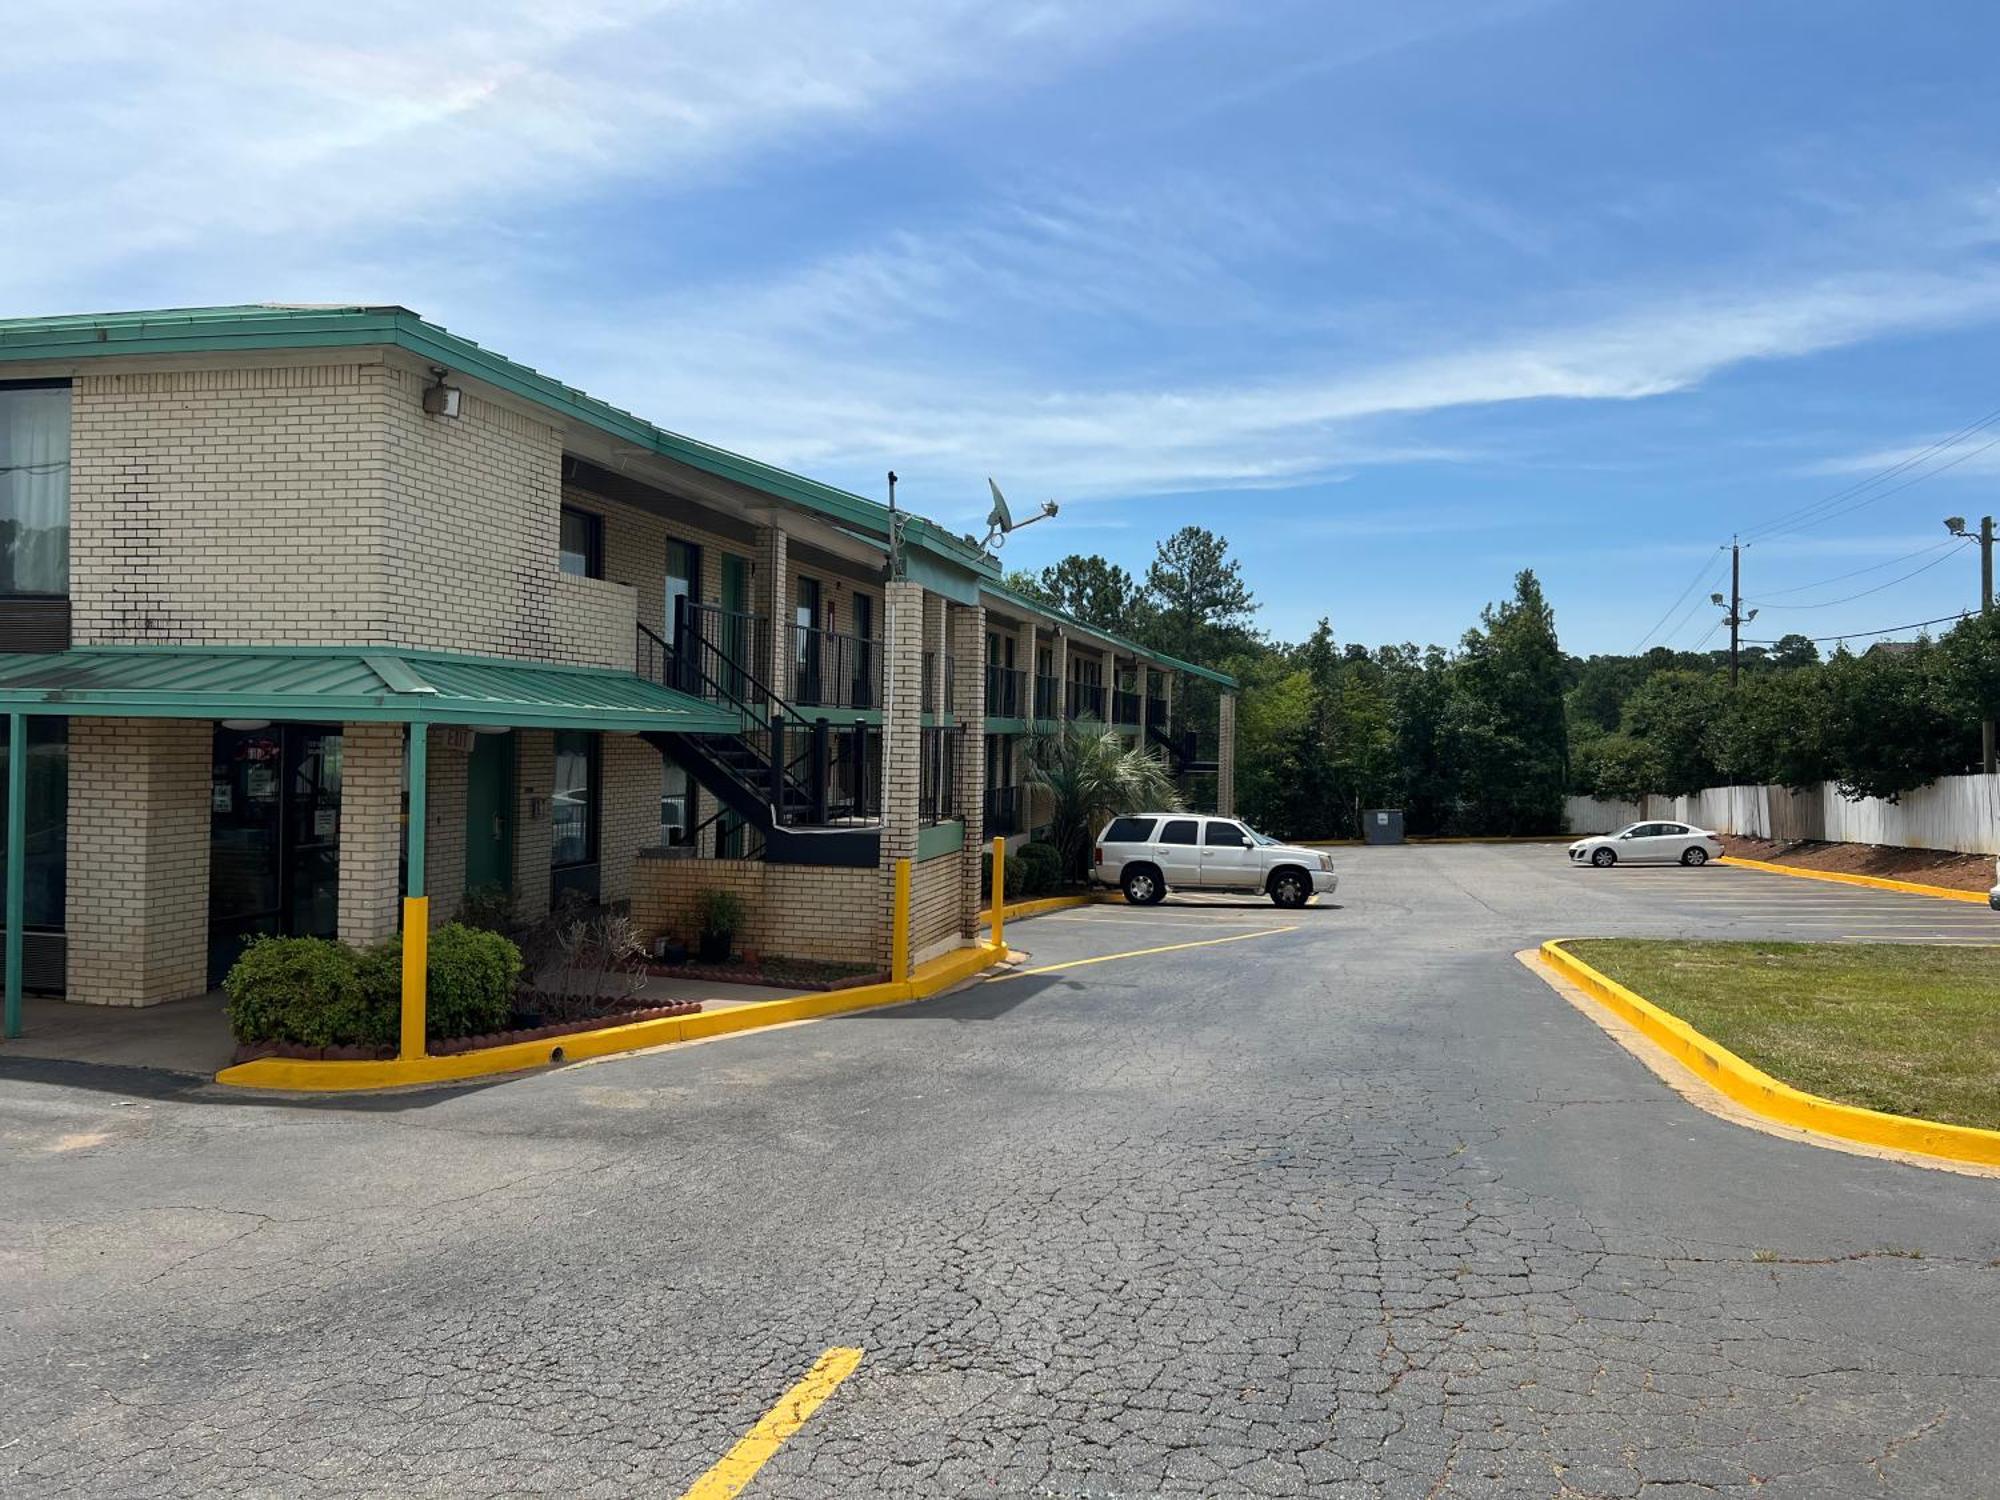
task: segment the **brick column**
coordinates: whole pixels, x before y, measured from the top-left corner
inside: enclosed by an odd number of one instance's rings
[[[961,856],[960,935],[971,938],[978,932],[978,917],[983,905],[981,889],[981,855],[983,848],[983,804],[985,781],[985,709],[984,700],[986,616],[983,606],[953,606],[949,608],[948,621],[957,671],[957,722],[965,726],[959,745],[955,791],[964,832]]]
[[[790,583],[787,533],[776,527],[758,527],[753,556],[752,600],[754,613],[763,621],[767,637],[761,652],[753,642],[750,672],[762,679],[769,690],[786,697],[790,680],[789,664]]]
[[[351,723],[342,726],[342,795],[339,860],[338,933],[342,941],[362,946],[394,936],[399,926],[405,728],[401,724]],[[462,843],[459,866],[462,880]]]
[[[925,608],[924,591],[920,584],[892,580],[885,585],[883,618],[884,690],[881,754],[882,832],[879,857],[882,868],[890,869],[898,858],[917,859],[921,758],[921,687]]]
[[[66,891],[67,971],[65,997],[74,1003],[145,1006],[201,994],[207,990],[210,800],[213,727],[208,721],[77,718],[70,720]]]
[[[1052,669],[1057,685],[1057,700],[1055,706],[1057,720],[1066,722],[1069,718],[1068,695],[1069,674],[1068,667],[1069,643],[1066,630],[1058,628],[1053,636]]]
[[[929,699],[923,703],[923,710],[941,723],[946,698],[945,687],[946,677],[944,656],[951,649],[946,626],[946,601],[939,595],[925,594],[922,607],[922,652],[932,657],[935,664]]]
[[[521,729],[516,731],[514,862],[514,908],[520,919],[531,922],[549,913],[551,898],[552,825],[549,803],[554,771],[553,732],[546,729]]]
[[[1221,815],[1234,816],[1235,731],[1236,695],[1226,692],[1220,696],[1219,717],[1217,795],[1216,812]]]

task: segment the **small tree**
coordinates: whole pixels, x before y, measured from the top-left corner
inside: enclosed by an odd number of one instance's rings
[[[1091,843],[1098,830],[1113,817],[1144,810],[1177,810],[1182,804],[1165,763],[1150,750],[1128,749],[1116,732],[1071,723],[1060,732],[1036,735],[1028,744],[1027,784],[1047,791],[1051,802],[1051,841],[1062,855],[1063,868],[1073,880],[1086,878]]]

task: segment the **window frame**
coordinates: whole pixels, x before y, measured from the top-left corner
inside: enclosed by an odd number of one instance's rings
[[[1196,817],[1163,819],[1155,832],[1154,842],[1161,845],[1171,845],[1175,847],[1201,848],[1202,835],[1201,820]],[[1174,830],[1183,826],[1190,830],[1190,837],[1183,840],[1167,836]]]
[[[582,507],[563,504],[559,510],[558,570],[564,575],[602,580],[604,576],[604,518],[602,514]],[[564,559],[572,553],[563,541],[562,526],[573,517],[586,523],[586,545],[583,552],[584,570],[580,573],[564,565]]]
[[[559,766],[564,753],[564,740],[581,741],[587,748],[585,792],[586,802],[585,837],[586,853],[581,859],[565,860],[556,858],[554,831],[552,826],[551,867],[552,871],[573,870],[597,864],[601,856],[602,788],[602,735],[597,731],[561,730],[555,732],[553,746],[555,765]],[[554,822],[557,781],[552,772],[550,792],[550,818]]]
[[[71,567],[70,548],[73,537],[74,509],[72,485],[72,459],[66,454],[64,460],[65,477],[63,499],[64,562],[62,587],[58,590],[24,590],[9,586],[0,586],[0,599],[31,601],[67,601],[71,593]],[[61,390],[73,393],[74,379],[67,377],[40,377],[21,379],[0,379],[0,398],[11,392]],[[71,453],[74,449],[74,394],[65,410],[66,435]],[[4,577],[13,577],[13,563],[7,560]]]

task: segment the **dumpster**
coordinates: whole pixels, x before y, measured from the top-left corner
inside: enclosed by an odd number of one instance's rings
[[[1363,815],[1364,843],[1371,845],[1400,844],[1404,842],[1404,814],[1402,809],[1377,809],[1365,811]]]

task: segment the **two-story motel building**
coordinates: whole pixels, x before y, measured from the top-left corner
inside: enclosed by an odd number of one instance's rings
[[[911,860],[911,964],[971,940],[978,923],[982,840],[1031,832],[1039,811],[1021,781],[1025,736],[1073,718],[1157,744],[1221,811],[1232,808],[1233,681],[1057,614],[1005,587],[991,557],[930,521],[658,428],[394,307],[241,307],[0,321],[0,758],[4,756],[8,1024],[17,1031],[23,987],[90,1004],[144,1006],[206,992],[254,934],[314,934],[362,943],[395,933],[414,866],[436,923],[451,919],[469,888],[502,887],[527,918],[569,893],[630,907],[643,931],[688,932],[698,892],[720,885],[746,900],[745,942],[766,952],[888,966],[888,870]],[[1200,761],[1186,705],[1204,703]]]

